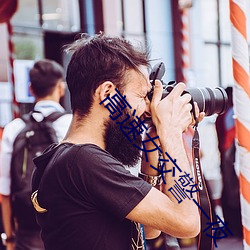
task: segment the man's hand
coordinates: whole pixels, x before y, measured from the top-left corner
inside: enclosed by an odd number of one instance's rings
[[[205,112],[200,112],[199,109],[198,104],[195,102],[194,101],[195,114],[198,121],[199,122],[201,122],[205,116]],[[193,116],[192,117],[192,121],[191,125],[195,125],[195,121],[196,122]]]
[[[190,104],[191,96],[192,95],[188,94],[181,95],[185,88],[185,83],[178,83],[169,94],[165,98],[161,100],[163,90],[161,82],[157,80],[155,83],[154,94],[151,103],[151,110],[152,120],[157,130],[157,134],[161,137],[160,135],[165,135],[174,133],[175,134],[182,134],[183,130],[184,132],[192,122],[192,113],[191,115],[192,105]]]

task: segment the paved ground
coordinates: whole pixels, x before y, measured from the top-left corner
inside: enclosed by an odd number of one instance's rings
[[[214,250],[243,250],[243,246],[242,239],[240,238],[233,237],[229,238],[230,237],[222,239],[221,240],[217,240],[217,248],[214,247]],[[195,246],[191,246],[193,247],[183,247],[180,249],[185,250],[197,250],[197,247]]]

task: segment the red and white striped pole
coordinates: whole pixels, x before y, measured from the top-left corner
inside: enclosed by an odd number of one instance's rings
[[[182,81],[186,84],[188,79],[187,74],[189,67],[190,69],[190,64],[189,41],[189,11],[187,8],[183,8],[182,10],[181,8],[181,61],[182,77]]]
[[[233,74],[234,78],[234,89],[233,93],[234,103],[234,111],[236,118],[236,144],[239,168],[240,193],[241,199],[241,209],[244,243],[244,249],[250,249],[250,164],[249,166],[250,158],[250,93],[249,70],[249,56],[247,39],[246,16],[246,0],[230,0],[230,13],[231,27],[232,49]]]
[[[6,23],[7,25],[8,35],[8,39],[9,57],[9,81],[11,82],[12,86],[12,90],[13,102],[12,107],[14,119],[15,118],[19,117],[19,107],[18,103],[16,99],[15,89],[15,85],[14,68],[14,46],[12,41],[13,31],[10,21],[7,21]]]
[[[189,9],[192,5],[192,1],[181,1],[179,0],[179,5],[181,21],[181,81],[187,84],[188,79],[187,74],[188,71],[190,67],[190,55],[189,50],[190,46],[189,39]],[[185,132],[183,136],[184,140],[184,144],[186,149],[186,151],[191,165],[192,163],[192,146],[191,146],[194,133],[194,132],[191,126],[190,126],[187,132]]]

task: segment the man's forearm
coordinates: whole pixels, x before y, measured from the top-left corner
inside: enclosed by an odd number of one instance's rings
[[[164,170],[173,170],[175,167],[175,176],[173,176],[172,172],[168,172],[164,174],[164,179],[167,184],[160,186],[155,186],[167,195],[172,202],[175,203],[179,211],[184,211],[180,213],[186,216],[191,213],[192,214],[197,214],[198,209],[192,201],[187,199],[182,201],[179,205],[172,192],[167,191],[177,183],[181,175],[190,174],[190,178],[193,178],[193,175],[184,145],[182,135],[182,133],[177,134],[171,133],[165,135],[159,134],[159,140],[154,140],[154,143],[150,142],[145,144],[147,151],[155,149],[155,144],[160,147],[163,154],[164,159],[169,161],[165,162]],[[149,165],[151,165],[157,168],[159,159],[159,152],[160,151],[156,150],[151,152],[147,152],[147,156],[148,162],[146,160],[145,154],[143,154],[142,161],[141,172],[145,174],[154,176],[162,173],[154,169]],[[160,233],[160,231],[153,228],[145,226],[146,238],[153,238],[157,237]],[[176,160],[177,168],[169,158],[166,154],[166,151],[172,160]],[[192,198],[197,199],[196,193],[192,193]],[[157,136],[156,131],[149,136],[153,137]],[[179,172],[178,167],[180,170]]]
[[[146,161],[145,153],[143,153],[142,158],[141,168],[141,172],[147,175],[156,176],[160,174],[157,170],[153,169],[150,165],[151,165],[157,168],[159,159],[159,154],[158,150],[154,150],[156,151],[149,152],[147,153],[148,161]],[[146,239],[152,239],[156,238],[160,235],[161,231],[148,226],[144,226],[146,237]],[[155,145],[151,142],[149,142],[145,144],[146,151],[147,150],[151,150],[155,149]],[[150,129],[150,133],[152,137],[158,136],[157,135],[155,130],[152,126]],[[160,144],[159,140],[155,140],[154,142],[159,146]],[[156,186],[155,188],[160,189],[160,186]]]
[[[193,176],[193,172],[189,163],[186,151],[184,147],[183,139],[181,134],[175,134],[177,135],[171,134],[173,135],[165,136],[160,136],[161,146],[163,153],[164,159],[169,160],[166,164],[166,170],[173,170],[174,167],[175,169],[175,176],[173,176],[171,172],[166,173],[164,177],[166,182],[166,184],[163,189],[164,193],[169,196],[169,197],[172,201],[176,202],[176,200],[169,190],[169,188],[173,187],[180,178],[180,176],[185,175],[185,173],[190,174],[190,178],[193,178],[194,183],[192,184],[196,184]],[[172,160],[176,160],[176,165],[179,167],[174,166],[174,164],[169,158],[166,154],[165,152],[167,152],[172,159]],[[196,193],[192,193],[193,197],[196,201],[197,197]]]
[[[7,236],[7,237],[11,237],[13,235],[14,231],[12,224],[12,210],[10,196],[8,196],[2,195],[2,218],[3,222],[4,230]]]

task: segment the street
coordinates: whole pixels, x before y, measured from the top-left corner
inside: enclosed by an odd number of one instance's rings
[[[243,250],[243,245],[242,240],[241,238],[233,237],[227,237],[229,238],[220,239],[222,240],[217,240],[217,247],[218,248],[214,247],[214,250]],[[185,250],[197,250],[197,247],[195,246],[191,246],[189,247],[183,247],[180,249]]]

